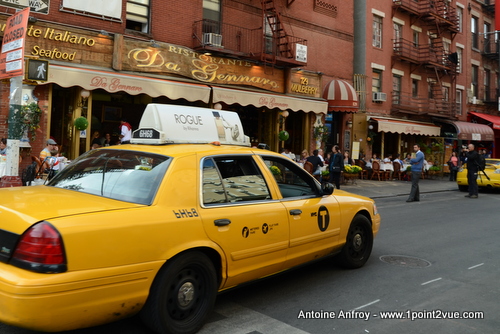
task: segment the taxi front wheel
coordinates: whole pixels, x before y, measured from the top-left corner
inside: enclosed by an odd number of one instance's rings
[[[168,262],[159,272],[153,283],[146,303],[141,312],[141,318],[146,325],[157,333],[185,334],[197,332],[203,325],[215,302],[217,290],[217,281],[216,274],[213,264],[205,254],[197,251],[193,251],[179,256]]]
[[[346,243],[338,256],[338,260],[343,267],[353,269],[362,267],[367,261],[371,253],[373,245],[373,234],[370,222],[367,217],[360,214],[356,215],[351,223],[346,239]]]

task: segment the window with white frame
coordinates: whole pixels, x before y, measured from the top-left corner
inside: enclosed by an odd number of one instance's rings
[[[456,115],[462,115],[462,104],[463,94],[463,90],[457,89],[456,92]]]
[[[403,25],[395,22],[393,22],[393,34],[394,32],[393,39],[394,37],[393,45],[393,49],[398,51],[402,51],[402,43],[403,29]]]
[[[457,73],[462,73],[462,65],[463,53],[463,49],[459,47],[457,47],[457,58],[458,62],[457,67]]]
[[[445,66],[446,65],[448,60],[448,56],[450,53],[450,48],[451,44],[450,41],[446,40],[443,40],[443,49],[442,62]]]
[[[392,90],[393,88],[392,97],[392,103],[395,104],[400,104],[401,94],[401,88],[402,76],[394,74],[393,75],[393,85]]]
[[[204,21],[203,32],[206,33],[211,33],[220,34],[221,8],[220,0],[203,0],[203,17]]]
[[[149,33],[150,9],[150,0],[127,0],[126,9],[126,29]]]
[[[461,7],[457,7],[458,24],[458,28],[459,32],[462,32],[463,26],[463,9]]]
[[[379,48],[382,48],[382,39],[383,33],[382,35],[383,29],[382,31],[383,25],[383,19],[381,16],[375,15],[373,17],[373,29],[372,46]]]
[[[419,80],[415,79],[412,79],[412,97],[414,98],[418,98],[418,94],[419,90],[418,91]]]
[[[489,53],[491,52],[495,52],[495,49],[492,49],[491,46],[490,41],[492,41],[493,40],[491,34],[491,26],[489,23],[485,22],[484,21],[483,28],[483,52]]]
[[[381,70],[373,69],[372,74],[372,92],[381,92],[382,90],[382,72]]]
[[[483,100],[488,101],[492,100],[491,99],[492,94],[491,93],[491,72],[489,69],[485,69],[484,74],[483,81],[484,85],[484,89]]]
[[[449,89],[450,91],[449,87],[443,86],[442,89],[443,94],[443,98],[442,98],[444,102],[449,102]]]
[[[479,21],[477,17],[472,16],[471,19],[471,24],[472,44],[472,48],[477,49],[479,49],[479,25],[478,21]]]
[[[471,86],[472,96],[477,98],[478,96],[478,81],[479,67],[475,65],[472,65],[471,78]]]
[[[413,40],[413,46],[416,48],[420,47],[419,46],[419,31],[413,30],[413,36],[412,34]]]

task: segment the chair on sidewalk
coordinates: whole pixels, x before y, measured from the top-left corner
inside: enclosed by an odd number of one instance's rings
[[[358,166],[362,168],[361,172],[358,174],[360,175],[360,179],[368,179],[368,172],[366,169],[366,163],[364,160],[358,159],[357,159],[355,163]]]
[[[381,171],[380,168],[380,163],[376,160],[372,162],[372,175],[370,179],[371,180],[376,176],[377,176],[379,181],[381,181],[380,177],[381,175],[383,180],[384,179],[385,173],[385,171]]]
[[[313,175],[313,164],[311,162],[307,161],[305,161],[304,164],[304,169],[312,175]]]
[[[399,162],[395,161],[393,163],[394,171],[392,176],[398,179],[399,180],[401,180],[402,175],[401,166]]]

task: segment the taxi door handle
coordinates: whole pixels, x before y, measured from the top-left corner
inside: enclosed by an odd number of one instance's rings
[[[290,210],[290,215],[298,215],[302,214],[302,211],[299,209],[293,209],[295,210]]]
[[[218,219],[214,221],[215,226],[226,226],[230,224],[232,222],[228,219]]]

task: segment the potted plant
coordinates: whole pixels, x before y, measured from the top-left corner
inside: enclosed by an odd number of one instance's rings
[[[315,140],[322,142],[326,142],[327,141],[329,136],[328,127],[324,125],[320,126],[318,126],[314,127],[314,136]]]
[[[359,178],[359,173],[360,173],[362,169],[360,166],[354,165],[350,165],[346,164],[345,166],[344,164],[344,174],[343,176],[347,183],[348,180],[352,180],[353,184],[356,178]]]
[[[26,131],[31,135],[30,140],[35,142],[36,136],[36,131],[40,126],[40,122],[42,113],[41,109],[36,101],[31,103],[23,106],[22,105],[20,115],[22,122],[21,128],[22,132]]]
[[[325,170],[321,172],[322,179],[324,182],[328,182],[329,178],[329,174],[330,174],[328,170]]]

